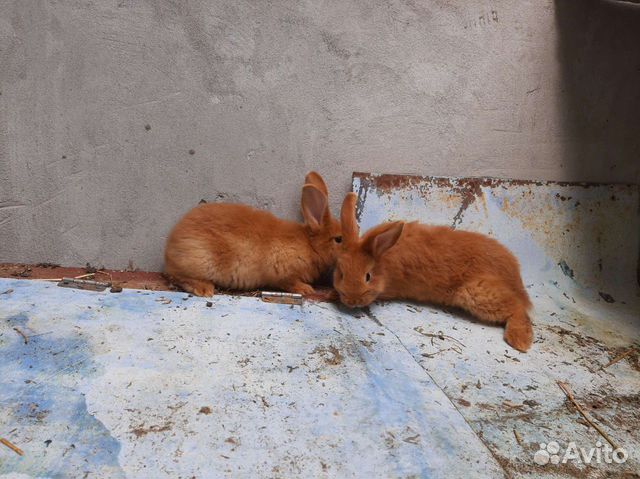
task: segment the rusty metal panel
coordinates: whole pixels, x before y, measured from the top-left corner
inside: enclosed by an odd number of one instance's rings
[[[395,333],[430,377],[441,387],[511,477],[619,477],[640,472],[640,371],[638,355],[640,348],[640,307],[637,272],[640,226],[638,185],[600,185],[502,180],[487,178],[439,178],[356,173],[353,177],[353,190],[359,194],[358,217],[363,231],[382,221],[404,219],[440,224],[486,233],[506,244],[522,263],[524,280],[535,307],[533,311],[535,342],[529,354],[517,354],[503,343],[499,329],[472,322],[464,314],[441,307],[393,302],[371,306],[370,314]],[[629,456],[624,464],[587,463],[580,460],[561,461],[571,446],[599,451],[608,441],[586,422],[557,383],[568,384],[576,401],[615,443],[626,450]],[[559,463],[537,464],[533,458],[545,458],[543,447],[552,442],[559,444]]]
[[[57,477],[469,477],[633,477],[640,469],[640,424],[639,305],[636,273],[638,253],[638,187],[629,186],[517,182],[501,180],[399,177],[355,174],[353,187],[359,194],[359,218],[364,229],[386,219],[412,219],[483,231],[506,243],[521,260],[525,282],[534,304],[535,343],[527,355],[512,350],[503,342],[501,329],[471,321],[459,312],[430,305],[387,302],[356,312],[331,304],[306,301],[301,305],[270,304],[253,297],[217,296],[209,300],[180,293],[127,290],[118,294],[61,288],[46,282],[0,278],[0,437],[19,448],[22,455],[0,443],[0,478]],[[557,383],[568,384],[576,402],[610,439],[629,453],[624,463],[542,462],[547,445],[557,441],[561,454],[571,446],[603,450],[604,437],[588,424]]]
[[[630,299],[638,295],[638,257],[640,250],[640,198],[638,185],[543,182],[486,178],[449,178],[353,173],[353,190],[359,194],[358,215],[363,231],[385,220],[405,219],[437,224],[447,224],[453,227],[486,233],[506,244],[520,260],[526,281],[547,280],[563,281],[569,290],[575,285],[595,300]]]

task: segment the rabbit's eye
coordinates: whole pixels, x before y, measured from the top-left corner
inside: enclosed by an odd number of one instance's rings
[[[342,236],[337,236],[333,238],[335,242],[336,243],[338,244],[342,242]]]
[[[365,276],[365,282],[368,283],[369,283],[371,279],[371,275],[368,271]]]

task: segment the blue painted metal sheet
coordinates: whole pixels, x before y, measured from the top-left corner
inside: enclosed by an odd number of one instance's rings
[[[358,215],[362,231],[386,220],[408,219],[482,232],[500,240],[514,252],[521,262],[525,283],[533,302],[535,343],[527,355],[517,354],[502,341],[501,330],[469,321],[467,315],[430,306],[393,303],[372,306],[371,313],[392,330],[473,427],[508,474],[517,477],[540,476],[609,477],[640,472],[640,368],[637,355],[640,347],[640,303],[638,284],[638,255],[640,240],[639,188],[631,185],[594,185],[511,181],[486,178],[429,178],[355,173],[352,188],[359,194]],[[531,460],[541,445],[555,440],[565,452],[571,443],[588,450],[607,441],[578,414],[558,385],[558,381],[569,384],[579,403],[630,456],[624,464],[588,464],[574,460],[567,463],[540,465]],[[449,336],[440,339],[424,335],[440,331]],[[604,369],[610,361],[626,354],[625,358]]]
[[[190,298],[182,293],[163,293],[128,290],[120,294],[88,292],[59,288],[50,283],[24,280],[0,280],[0,301],[1,405],[0,434],[25,451],[22,457],[5,448],[0,449],[0,476],[18,473],[30,477],[147,477],[441,477],[451,473],[461,478],[470,468],[477,468],[480,477],[501,477],[502,469],[448,398],[389,329],[367,317],[353,316],[325,303],[291,307],[264,303],[257,298],[216,296],[210,309],[203,298]],[[14,327],[28,337],[27,345]]]
[[[432,306],[389,302],[361,311],[348,311],[331,304],[306,302],[302,307],[268,304],[251,297],[216,296],[210,308],[203,299],[180,294],[128,290],[120,294],[75,291],[39,281],[0,280],[0,435],[25,450],[22,458],[0,444],[0,477],[374,477],[615,477],[640,471],[640,368],[634,347],[639,341],[637,267],[639,224],[637,187],[571,185],[354,175],[354,190],[360,192],[359,211],[363,229],[386,219],[400,218],[447,224],[492,234],[508,245],[522,261],[524,279],[534,303],[535,343],[528,355],[513,351],[503,342],[501,329],[482,325],[457,312]],[[587,450],[605,440],[581,417],[556,382],[567,382],[585,411],[629,456],[624,464],[569,462],[539,464],[540,445],[557,441],[562,453],[572,443]]]
[[[592,184],[524,181],[487,178],[452,178],[378,175],[354,173],[353,190],[359,194],[358,212],[361,228],[365,230],[383,221],[399,219],[449,225],[455,228],[481,232],[495,237],[510,248],[520,260],[525,281],[559,281],[566,290],[578,288],[581,294],[590,294],[593,300],[602,299],[599,292],[623,301],[637,299],[639,292],[640,215],[640,195],[638,185]]]

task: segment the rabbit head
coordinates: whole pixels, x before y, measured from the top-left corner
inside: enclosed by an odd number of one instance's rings
[[[371,229],[360,239],[358,226],[356,221],[355,210],[357,197],[355,193],[348,193],[344,200],[341,212],[341,222],[343,239],[334,273],[334,287],[337,291],[343,304],[350,307],[364,307],[373,302],[385,289],[385,275],[379,260],[387,251],[397,243],[403,231],[404,223],[399,221],[381,224]]]
[[[311,246],[314,251],[321,259],[323,264],[334,265],[342,238],[340,222],[333,218],[329,209],[328,198],[328,189],[322,177],[317,172],[311,172],[305,176],[305,183],[302,189],[301,204],[302,214],[306,228],[306,232]]]

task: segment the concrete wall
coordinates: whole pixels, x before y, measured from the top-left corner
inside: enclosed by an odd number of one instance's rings
[[[0,261],[93,264],[119,268],[132,264],[145,269],[160,269],[164,237],[173,223],[200,199],[242,201],[295,219],[303,173],[315,168],[328,178],[335,209],[348,188],[352,170],[453,176],[490,175],[504,177],[611,182],[640,182],[640,7],[606,0],[496,0],[492,2],[441,0],[342,1],[147,0],[62,1],[0,0]]]

